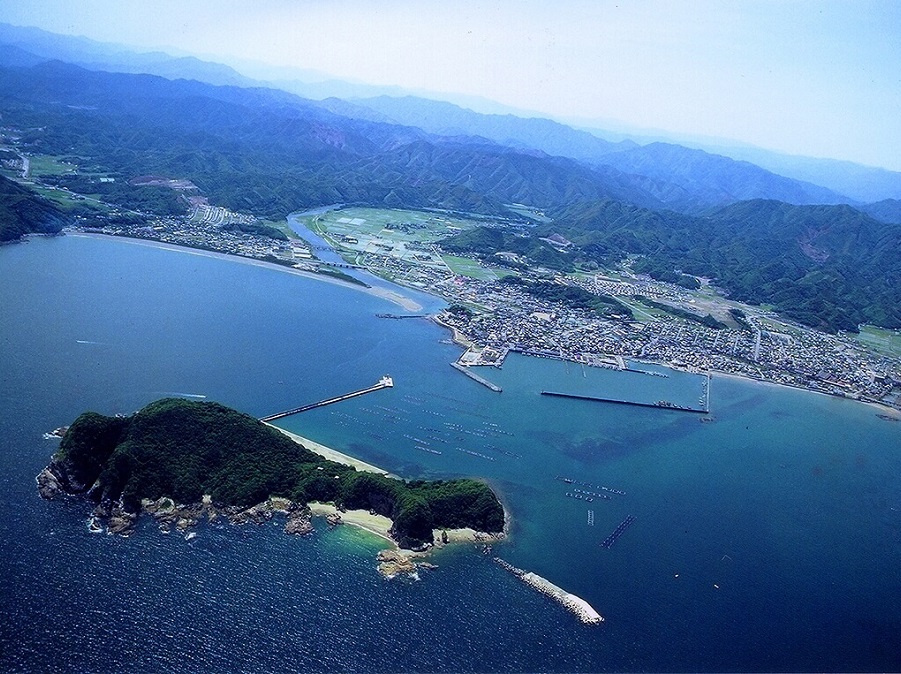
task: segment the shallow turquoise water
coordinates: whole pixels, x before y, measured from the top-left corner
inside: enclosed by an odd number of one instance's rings
[[[901,425],[884,421],[868,406],[778,387],[714,376],[711,386],[712,423],[700,423],[699,415],[539,396],[542,389],[675,400],[698,396],[699,378],[677,373],[667,379],[514,356],[501,368],[481,371],[505,390],[495,394],[447,366],[459,353],[441,329],[425,320],[385,321],[374,315],[398,308],[362,293],[281,272],[121,241],[67,237],[0,248],[0,482],[2,486],[0,669],[26,671],[333,670],[504,671],[699,670],[896,670],[901,667],[898,563],[901,559]],[[283,420],[282,425],[407,477],[482,476],[494,483],[514,517],[511,538],[494,552],[586,599],[608,619],[603,628],[584,628],[567,612],[533,592],[471,548],[448,549],[436,557],[441,568],[416,582],[384,582],[374,570],[378,539],[346,528],[303,539],[284,536],[278,527],[206,527],[192,544],[146,527],[130,539],[90,535],[83,503],[42,502],[32,482],[54,448],[40,436],[86,409],[127,413],[164,394],[203,395],[258,416],[371,385],[384,373],[394,376],[396,387]],[[564,496],[573,489],[557,476],[624,491],[590,503]],[[598,544],[629,513],[637,519],[609,551]]]

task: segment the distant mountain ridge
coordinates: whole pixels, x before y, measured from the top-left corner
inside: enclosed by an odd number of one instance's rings
[[[15,47],[44,61],[60,60],[91,70],[137,74],[151,74],[173,79],[192,79],[216,85],[257,86],[261,83],[240,74],[229,66],[202,60],[192,56],[174,57],[162,52],[140,53],[123,46],[98,42],[84,38],[50,33],[36,28],[16,26],[0,23],[0,45]],[[18,65],[35,65],[35,63]]]
[[[339,116],[311,102],[277,90],[211,86],[200,82],[87,70],[52,60],[29,67],[4,68],[0,76],[0,98],[8,121],[45,128],[34,135],[37,150],[52,154],[76,154],[89,157],[102,156],[110,168],[125,175],[158,174],[188,178],[221,203],[237,209],[282,216],[300,204],[318,205],[342,201],[453,208],[498,214],[511,201],[550,206],[568,199],[621,198],[648,206],[661,205],[636,182],[612,168],[597,172],[570,159],[524,154],[480,140],[436,138],[418,129]]]
[[[646,146],[638,146],[603,157],[603,163],[628,173],[633,173],[677,184],[695,197],[699,203],[719,205],[759,198],[773,199],[798,205],[811,204],[831,204],[850,203],[848,198],[825,188],[780,176],[748,162],[736,161],[727,157],[665,143],[654,143]]]
[[[901,197],[901,175],[843,162],[845,180],[839,180],[835,170],[821,167],[835,165],[812,162],[822,170],[772,172],[772,164],[780,155],[760,151],[770,161],[770,170],[740,162],[728,166],[724,159],[735,154],[725,150],[718,156],[667,143],[673,149],[663,154],[657,143],[641,146],[630,140],[610,142],[591,132],[576,129],[545,118],[477,113],[449,103],[410,96],[382,96],[346,101],[333,98],[316,104],[333,113],[362,120],[416,127],[436,136],[479,137],[526,152],[537,150],[550,155],[570,158],[596,166],[605,165],[635,175],[635,188],[670,208],[695,213],[738,200],[756,198],[777,199],[796,204],[847,203]],[[15,47],[44,59],[60,59],[92,70],[154,74],[170,79],[190,79],[213,84],[246,87],[266,86],[263,82],[245,76],[227,66],[190,57],[171,57],[162,53],[137,53],[125,47],[0,23],[0,57],[9,65],[35,65],[20,61],[25,55],[20,52],[14,64],[9,53],[3,54],[2,46]],[[282,82],[275,85],[313,96],[342,90],[341,83],[317,88],[317,83]],[[343,90],[349,94],[363,86],[349,84]],[[831,189],[819,187],[827,182]],[[836,183],[848,190],[836,189]]]
[[[436,135],[472,135],[485,137],[508,147],[536,149],[554,156],[562,156],[582,161],[593,161],[600,157],[637,146],[633,142],[611,143],[586,132],[576,130],[552,120],[540,118],[524,118],[511,115],[486,115],[462,108],[453,104],[410,96],[399,98],[381,96],[374,98],[353,100],[352,103],[375,111],[397,123],[417,127]]]
[[[419,100],[380,102],[435,117],[421,126],[399,123],[388,112],[338,100],[314,102],[277,89],[209,84],[201,81],[86,69],[0,42],[0,104],[4,126],[19,130],[24,151],[88,161],[128,190],[128,179],[141,174],[190,179],[214,204],[275,219],[299,208],[339,203],[412,208],[433,208],[519,218],[509,205],[524,204],[542,209],[556,222],[534,226],[536,238],[560,233],[576,245],[573,254],[504,237],[502,243],[559,270],[578,262],[613,263],[627,254],[636,254],[635,269],[666,279],[685,274],[709,276],[739,299],[772,304],[800,321],[829,330],[854,329],[862,322],[901,328],[901,227],[892,223],[899,202],[889,200],[864,207],[889,225],[839,202],[840,196],[818,187],[779,176],[753,165],[671,144],[609,143],[553,122],[502,115],[481,115],[445,104]],[[90,194],[91,177],[83,175],[77,191]],[[496,237],[478,235],[468,242],[489,245]]]
[[[776,199],[796,204],[853,203],[852,199],[822,187],[778,175],[747,162],[739,162],[726,157],[671,144],[655,143],[643,147],[631,141],[609,142],[595,135],[547,119],[518,117],[511,115],[483,115],[448,103],[412,97],[355,99],[352,106],[333,105],[332,109],[347,115],[391,120],[441,135],[478,135],[519,150],[536,149],[551,155],[572,158],[596,168],[609,167],[637,177],[635,182],[662,204],[679,211],[698,212],[741,200],[757,198]],[[365,108],[373,110],[376,115],[367,115]]]

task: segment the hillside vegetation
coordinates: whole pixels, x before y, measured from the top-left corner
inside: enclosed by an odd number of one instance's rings
[[[69,219],[56,205],[30,190],[7,178],[0,176],[0,242],[16,240],[29,233],[53,234],[59,232]]]
[[[675,283],[681,273],[709,277],[736,299],[752,303],[773,305],[782,313],[805,324],[829,331],[843,330],[856,331],[861,323],[869,323],[887,327],[901,327],[901,226],[880,222],[849,206],[797,206],[770,200],[753,200],[730,205],[702,217],[646,209],[614,202],[582,203],[556,211],[557,225],[540,227],[536,234],[558,231],[578,245],[582,256],[609,265],[630,254],[640,256],[633,269]]]

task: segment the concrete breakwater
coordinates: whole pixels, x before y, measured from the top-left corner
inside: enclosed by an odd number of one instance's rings
[[[468,367],[461,365],[457,362],[452,362],[451,365],[453,367],[475,381],[495,392],[502,392],[502,388],[496,385],[477,374],[471,371]]]
[[[494,558],[494,562],[517,577],[525,583],[559,603],[576,615],[579,620],[586,624],[601,624],[605,619],[587,602],[579,597],[569,593],[542,577],[531,572],[527,572],[512,565],[498,557]]]
[[[705,407],[700,407],[696,408],[675,404],[671,402],[663,400],[651,403],[619,399],[615,398],[583,395],[549,391],[542,390],[540,395],[566,398],[610,403],[642,407],[649,407],[677,411],[706,414],[710,411]]]

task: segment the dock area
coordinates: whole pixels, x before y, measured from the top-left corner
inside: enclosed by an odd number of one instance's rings
[[[503,389],[471,371],[468,367],[461,365],[457,362],[452,362],[450,365],[470,378],[493,391],[500,393]]]
[[[380,379],[378,383],[373,386],[346,394],[314,403],[309,404],[260,418],[262,422],[271,422],[289,416],[320,407],[326,406],[383,389],[393,387],[394,383],[391,377],[386,375]]]

